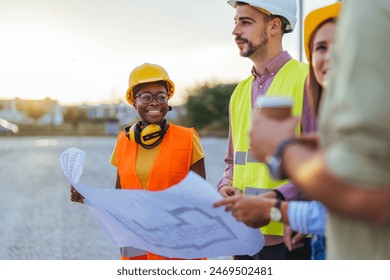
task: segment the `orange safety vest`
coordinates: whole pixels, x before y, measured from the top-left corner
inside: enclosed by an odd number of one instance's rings
[[[178,183],[187,176],[191,165],[194,128],[187,128],[170,124],[161,144],[159,152],[151,170],[148,180],[146,190],[153,191],[160,191],[168,188]],[[120,179],[122,189],[143,189],[142,185],[136,173],[136,158],[138,146],[134,141],[130,141],[126,136],[122,131],[118,137],[116,148],[116,153],[118,172]],[[147,252],[147,255],[128,257],[122,255],[122,259],[131,260],[179,260],[176,258],[168,258]]]

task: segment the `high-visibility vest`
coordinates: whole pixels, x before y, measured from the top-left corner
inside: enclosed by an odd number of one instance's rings
[[[192,151],[194,128],[187,128],[170,124],[169,128],[162,141],[161,146],[156,159],[151,170],[146,188],[146,190],[153,191],[160,191],[168,188],[180,182],[188,173],[190,169],[192,155]],[[116,153],[118,172],[120,179],[122,189],[143,189],[142,185],[136,173],[136,158],[138,146],[134,141],[130,141],[126,136],[122,131],[118,137],[116,148]],[[134,248],[125,247],[121,249],[122,259],[142,260],[164,260],[171,259]]]
[[[251,157],[249,141],[249,133],[252,123],[252,86],[254,77],[251,76],[238,84],[231,97],[230,103],[231,121],[231,131],[234,153],[233,186],[250,195],[257,195],[271,190],[287,182],[288,181],[278,181],[272,179],[266,164],[259,162]],[[286,96],[294,98],[294,103],[292,111],[294,115],[301,116],[304,96],[305,79],[307,75],[308,68],[307,64],[291,59],[278,71],[265,96]],[[272,221],[269,225],[261,228],[262,233],[266,235],[283,235],[283,225]],[[300,124],[297,128],[297,134],[300,134]]]
[[[188,173],[190,169],[192,153],[192,138],[194,133],[193,128],[187,128],[170,124],[169,128],[160,145],[160,150],[150,172],[146,190],[153,191],[160,191],[180,182]],[[118,138],[116,149],[117,164],[122,189],[143,189],[142,185],[136,173],[136,158],[138,146],[134,141],[129,141],[124,132],[121,132]]]

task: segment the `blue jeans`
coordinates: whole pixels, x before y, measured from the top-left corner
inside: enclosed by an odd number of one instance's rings
[[[326,258],[326,250],[325,252],[326,245],[326,241],[324,236],[320,236],[316,235],[318,236],[313,236],[311,243],[312,251],[312,259],[315,260],[325,260]]]
[[[287,248],[284,243],[279,244],[270,246],[266,246],[259,252],[253,256],[243,255],[238,256],[234,256],[234,260],[310,260],[311,254],[311,238],[304,238],[303,240],[304,246],[296,249],[290,252]]]

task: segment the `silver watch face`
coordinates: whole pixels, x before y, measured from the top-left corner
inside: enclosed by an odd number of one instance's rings
[[[282,215],[281,210],[275,207],[272,207],[270,210],[270,218],[273,222],[274,221],[280,222],[282,218]]]

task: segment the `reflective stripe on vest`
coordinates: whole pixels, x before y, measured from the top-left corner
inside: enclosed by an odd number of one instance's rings
[[[252,109],[252,86],[254,77],[251,76],[238,84],[232,95],[230,102],[231,124],[231,131],[234,153],[233,186],[248,194],[261,193],[271,190],[287,182],[288,181],[277,181],[272,179],[266,165],[257,161],[251,157],[249,141],[249,132],[252,123],[251,119]],[[292,59],[291,59],[279,70],[265,96],[288,96],[294,98],[294,105],[292,110],[294,115],[301,116],[303,104],[305,80],[307,75],[308,65]],[[263,234],[274,235],[283,235],[283,228],[281,223],[272,222],[267,226],[261,228]],[[300,124],[297,128],[297,134],[300,134]],[[256,192],[252,189],[260,189]]]
[[[186,128],[170,124],[161,144],[161,146],[150,173],[146,189],[150,191],[158,191],[166,189],[180,182],[189,173],[192,156],[193,138],[194,128]],[[117,139],[116,152],[118,171],[122,189],[142,189],[142,185],[136,174],[136,158],[138,145],[127,138],[124,132],[121,132]],[[152,253],[129,247],[122,247],[121,252],[122,256],[130,258],[142,255],[147,255],[146,259],[154,259],[158,260],[169,259]]]

